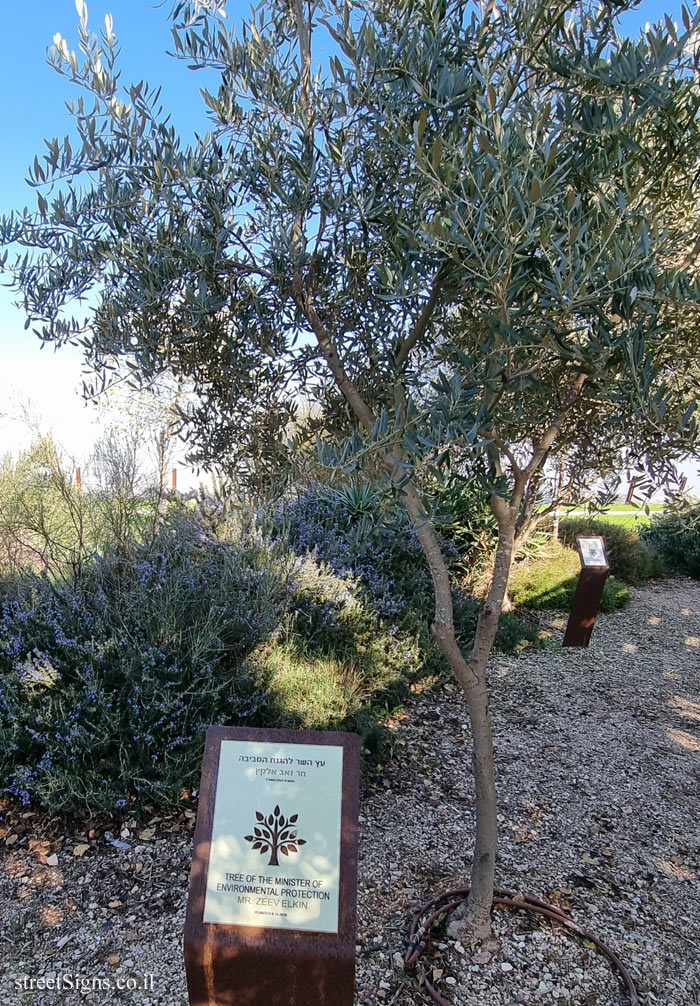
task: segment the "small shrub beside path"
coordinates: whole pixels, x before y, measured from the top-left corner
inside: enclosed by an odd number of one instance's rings
[[[543,614],[543,631],[551,633],[552,648],[517,656],[497,655],[492,664],[501,825],[498,884],[521,888],[564,906],[619,953],[638,981],[643,1006],[690,1006],[700,999],[700,583],[675,577],[643,591],[633,589],[630,609],[599,618],[589,650],[560,650],[564,618]],[[55,1006],[56,992],[27,994],[15,989],[14,976],[76,973],[87,976],[154,975],[153,992],[93,993],[88,1002],[186,1006],[181,947],[193,818],[191,810],[125,829],[123,851],[108,843],[98,822],[91,833],[25,811],[2,822],[3,867],[0,877],[0,983],[3,1004]],[[462,850],[470,848],[473,817],[465,704],[456,688],[421,695],[394,726],[399,744],[394,762],[363,785],[356,1004],[409,1006],[427,1001],[398,966],[410,913],[428,897],[461,883],[466,873]],[[476,953],[447,943],[433,960],[442,994],[459,1006],[563,1005],[618,1006],[623,997],[607,964],[585,945],[529,917],[497,913],[494,940]],[[86,1002],[78,992],[61,994],[62,1006]]]

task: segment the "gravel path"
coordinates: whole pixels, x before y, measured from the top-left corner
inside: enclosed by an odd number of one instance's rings
[[[636,977],[643,1006],[698,1006],[700,994],[700,583],[676,578],[633,593],[630,610],[599,618],[589,650],[561,650],[563,619],[548,618],[542,623],[551,647],[519,658],[498,656],[492,667],[501,826],[498,884],[530,892],[565,907],[617,951]],[[122,851],[107,843],[101,829],[82,833],[30,813],[3,823],[4,865],[0,880],[0,1001],[7,1006],[81,1003],[186,1004],[181,944],[193,820],[186,815],[156,818],[140,831],[127,823],[122,838],[131,848]],[[410,913],[424,900],[465,880],[473,830],[473,808],[465,705],[458,690],[450,687],[438,693],[424,693],[394,725],[398,742],[396,760],[365,788],[361,811],[360,888],[356,1003],[418,1004],[428,1001],[399,966]],[[486,947],[467,949],[448,941],[438,945],[426,965],[444,996],[457,1006],[509,1006],[513,1004],[611,1006],[624,1002],[619,983],[604,960],[592,948],[523,913],[496,912],[493,938]],[[152,990],[31,992],[18,987],[17,978],[68,974],[87,979],[152,978]]]

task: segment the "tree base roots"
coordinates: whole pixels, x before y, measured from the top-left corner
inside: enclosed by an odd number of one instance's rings
[[[475,912],[465,899],[452,913],[447,926],[447,936],[451,939],[458,940],[464,945],[473,945],[488,939],[491,933],[491,906],[487,906],[480,912]]]
[[[591,942],[610,962],[613,968],[618,974],[629,998],[629,1006],[639,1006],[639,998],[633,979],[613,950],[559,908],[530,895],[506,890],[495,890],[492,906],[504,906],[515,910],[528,911],[541,915],[561,925],[580,938]],[[408,970],[414,969],[420,957],[426,950],[431,928],[441,923],[453,913],[460,909],[462,915],[469,892],[469,887],[452,890],[437,896],[424,904],[414,916],[409,931],[409,940],[404,959],[404,967]],[[450,1006],[447,1000],[443,998],[427,977],[423,976],[420,984],[438,1006]]]

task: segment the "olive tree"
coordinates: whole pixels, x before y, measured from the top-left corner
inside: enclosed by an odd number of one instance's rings
[[[616,16],[634,4],[508,0],[483,6],[458,0],[265,0],[240,27],[229,24],[223,2],[176,3],[172,12],[174,55],[219,81],[202,92],[211,129],[183,144],[148,84],[121,86],[112,20],[95,36],[80,0],[79,54],[57,35],[49,60],[83,92],[72,104],[72,136],[51,141],[29,171],[39,204],[2,221],[3,238],[22,247],[11,267],[30,324],[44,341],[78,343],[103,384],[119,359],[144,384],[169,371],[190,383],[196,396],[181,407],[197,460],[272,480],[290,463],[287,429],[296,424],[299,402],[312,403],[306,424],[325,463],[347,471],[370,464],[382,472],[388,496],[408,512],[432,575],[435,599],[433,634],[466,697],[471,725],[476,816],[469,902],[458,930],[464,940],[488,933],[497,847],[496,787],[487,671],[514,553],[549,510],[575,493],[584,476],[611,474],[624,455],[657,470],[694,444],[693,394],[683,362],[691,353],[697,322],[697,289],[692,267],[677,250],[692,245],[685,221],[659,195],[671,184],[692,201],[698,146],[697,23],[684,13],[684,28],[661,23],[632,42],[617,35]],[[493,578],[472,642],[457,640],[450,579],[429,487],[464,462],[477,465],[488,485],[499,536]],[[558,497],[542,505],[540,490],[546,463],[558,454],[567,461]]]

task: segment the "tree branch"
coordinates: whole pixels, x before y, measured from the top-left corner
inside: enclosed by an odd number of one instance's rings
[[[493,444],[507,459],[511,468],[514,477],[517,481],[522,475],[522,471],[517,462],[513,453],[503,440],[496,434],[481,427],[478,432],[480,437],[490,440]]]
[[[523,471],[526,481],[529,481],[542,464],[553,444],[560,429],[567,412],[579,397],[587,376],[584,372],[580,372],[574,380],[565,404],[545,432],[535,448],[530,462]]]
[[[297,288],[295,292],[295,298],[298,306],[307,319],[316,337],[320,349],[330,369],[336,384],[357,417],[366,432],[371,432],[376,422],[376,418],[373,412],[347,374],[332,339],[314,306],[311,295],[308,291],[301,291]]]
[[[406,361],[412,350],[424,334],[437,304],[442,286],[442,281],[439,272],[435,275],[432,285],[430,294],[419,317],[416,322],[412,331],[400,346],[395,358],[396,368],[400,369]]]
[[[541,471],[536,471],[527,486],[525,494],[525,501],[523,510],[516,522],[515,529],[516,538],[519,537],[523,528],[527,527],[532,517],[536,503],[537,493],[541,479]]]

